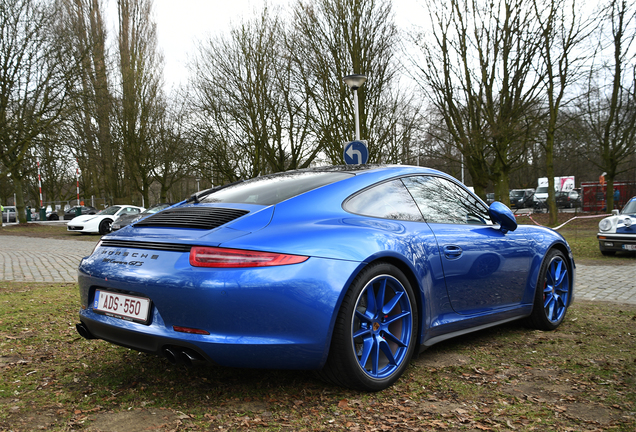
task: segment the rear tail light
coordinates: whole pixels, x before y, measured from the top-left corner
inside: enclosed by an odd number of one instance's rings
[[[196,246],[191,248],[189,259],[190,264],[195,267],[232,268],[262,267],[287,265],[300,263],[306,261],[308,257],[304,256],[245,250],[211,247],[204,247]]]

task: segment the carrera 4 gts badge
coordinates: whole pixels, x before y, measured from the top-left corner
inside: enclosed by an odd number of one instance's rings
[[[133,266],[137,266],[138,267],[143,265],[145,261],[128,261],[130,262],[122,261],[118,261],[114,259],[108,258],[104,258],[102,262],[116,264]]]

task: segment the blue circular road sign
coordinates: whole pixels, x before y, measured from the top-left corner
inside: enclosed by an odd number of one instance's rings
[[[367,146],[363,142],[359,141],[353,141],[348,143],[344,147],[344,152],[343,154],[345,163],[349,165],[358,164],[367,164],[369,155]]]

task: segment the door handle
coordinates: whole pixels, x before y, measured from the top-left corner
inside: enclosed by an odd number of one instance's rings
[[[462,255],[463,251],[462,250],[459,246],[452,245],[448,245],[443,247],[444,255],[445,255],[447,259],[453,260],[458,258]]]

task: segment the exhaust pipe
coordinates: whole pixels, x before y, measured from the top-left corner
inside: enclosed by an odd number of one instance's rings
[[[96,339],[96,338],[89,330],[83,322],[79,322],[81,323],[76,324],[76,329],[80,336],[84,337],[84,338],[89,340],[92,339]]]
[[[194,366],[205,361],[199,354],[192,350],[186,348],[182,348],[173,346],[165,346],[162,351],[165,358],[171,363],[175,365],[183,365],[189,368]]]
[[[205,360],[197,353],[193,351],[186,349],[184,349],[181,354],[182,354],[182,358],[184,359],[184,364],[188,367],[193,367],[205,362]]]
[[[163,350],[163,354],[169,362],[173,364],[174,365],[181,364],[183,361],[181,357],[181,354],[177,350],[172,347],[165,347]]]

